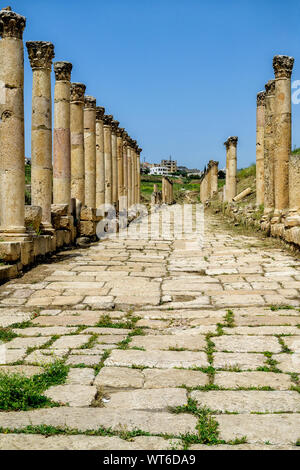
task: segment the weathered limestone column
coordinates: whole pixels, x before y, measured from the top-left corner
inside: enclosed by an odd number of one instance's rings
[[[133,139],[133,144],[131,150],[131,158],[132,178],[132,204],[135,205],[136,203],[136,187],[137,183],[136,166],[136,159],[137,161],[136,154],[136,148],[137,142],[134,140]]]
[[[105,107],[97,107],[96,110],[96,208],[100,208],[101,206],[105,204],[105,171],[104,148],[104,127],[103,120],[105,111]]]
[[[213,197],[214,194],[217,193],[218,189],[218,162],[216,161],[212,161],[211,172],[211,192],[210,197]]]
[[[128,166],[127,151],[128,139],[128,135],[126,131],[124,131],[123,134],[123,195],[126,199],[125,200],[125,205],[127,209],[128,207]]]
[[[31,152],[31,197],[32,205],[42,207],[42,227],[44,231],[53,231],[51,220],[52,186],[52,113],[51,90],[51,77],[52,61],[54,57],[54,48],[53,43],[37,41],[35,42],[26,42],[29,58],[33,73],[32,102]]]
[[[119,124],[119,122],[113,119],[112,124],[111,138],[112,142],[112,202],[115,206],[116,207],[117,206],[118,198],[118,173],[117,152],[117,131]]]
[[[226,175],[226,201],[230,203],[235,196],[236,196],[237,186],[236,173],[237,175],[237,147],[238,137],[234,136],[228,138],[224,145],[226,146],[227,157],[226,162],[227,160],[226,170],[227,168]]]
[[[274,199],[274,142],[275,130],[274,117],[275,95],[275,80],[270,80],[265,86],[266,91],[265,100],[265,113],[264,144],[264,216],[267,216],[273,213],[275,204]]]
[[[84,98],[86,87],[83,83],[71,83],[71,90],[70,113],[71,143],[71,197],[80,202],[83,207],[85,204],[85,173],[84,150]]]
[[[142,151],[142,148],[138,147],[137,152],[137,173],[138,185],[137,202],[139,205],[141,202],[141,183],[140,166],[140,155]]]
[[[1,211],[0,218],[0,230],[2,238],[13,238],[25,236],[24,216],[25,208],[25,198],[24,121],[24,98],[23,94],[24,78],[24,65],[23,34],[26,22],[26,18],[10,10],[0,10],[0,34],[2,39],[0,43],[0,81],[1,87],[0,114],[1,118],[0,123],[0,204]]]
[[[258,206],[264,204],[264,137],[265,115],[265,100],[266,92],[259,92],[257,95],[256,125],[256,203]]]
[[[123,160],[123,135],[124,129],[122,128],[118,128],[117,131],[117,163],[118,183],[117,194],[117,198],[119,209],[121,209],[122,208],[121,199],[124,195],[123,193],[124,187],[124,181]]]
[[[207,166],[207,176],[206,174],[207,182],[207,199],[210,199],[211,195],[211,169],[212,161],[209,161],[208,165]]]
[[[132,140],[129,136],[128,138],[127,145],[127,168],[128,174],[127,172],[128,178],[127,182],[128,192],[128,208],[130,208],[133,203],[132,196],[132,150],[131,148],[132,144]]]
[[[112,152],[111,123],[113,119],[113,115],[104,115],[103,121],[104,127],[104,149],[105,171],[105,204],[112,204]]]
[[[284,211],[288,209],[289,203],[289,159],[291,151],[291,77],[294,61],[293,57],[278,55],[273,58],[273,65],[275,76],[275,152],[274,171],[276,176],[275,181],[275,217]]]
[[[85,96],[84,115],[84,143],[85,165],[85,205],[90,208],[96,208],[96,99],[91,96]]]
[[[71,78],[72,64],[68,62],[56,62],[54,65],[55,76],[56,80],[55,89],[54,112],[54,128],[53,151],[53,200],[54,204],[68,204],[70,213],[71,191],[71,158],[70,125],[70,82]]]

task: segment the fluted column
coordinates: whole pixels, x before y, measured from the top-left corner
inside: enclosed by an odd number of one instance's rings
[[[54,48],[53,43],[37,41],[35,42],[26,42],[29,58],[33,73],[32,102],[31,144],[31,199],[32,205],[42,207],[42,229],[53,231],[51,220],[52,182],[52,113],[51,90],[51,77],[52,61],[54,57]]]
[[[0,201],[0,230],[2,238],[12,238],[25,236],[24,216],[25,206],[25,197],[24,122],[24,97],[23,93],[24,79],[24,63],[23,34],[26,22],[26,18],[8,9],[0,11],[0,33],[1,37],[0,46],[0,81],[4,95],[0,101]]]
[[[266,92],[259,92],[257,95],[256,123],[256,203],[258,206],[264,204],[264,137],[265,115],[265,100]]]
[[[99,208],[105,204],[105,172],[104,149],[104,128],[103,119],[105,111],[105,107],[97,107],[96,110],[96,207]]]
[[[96,208],[96,99],[91,96],[85,96],[84,117],[84,143],[85,165],[85,206],[92,208]]]
[[[105,204],[112,204],[112,150],[111,127],[111,123],[114,117],[110,115],[104,115],[103,121],[104,125],[104,148],[105,170]]]
[[[237,186],[236,173],[237,175],[237,147],[238,137],[229,137],[225,143],[227,156],[226,157],[227,164],[226,167],[226,193],[225,200],[230,203],[235,196],[236,196]]]
[[[124,131],[123,134],[123,195],[125,198],[125,203],[127,209],[128,207],[128,162],[127,155],[128,135],[126,131]]]
[[[273,61],[273,65],[275,76],[275,154],[274,169],[276,177],[275,182],[275,216],[288,209],[289,205],[289,158],[291,151],[291,76],[294,62],[294,58],[286,56],[279,55],[274,57]]]
[[[265,123],[264,130],[264,215],[267,216],[271,214],[274,210],[275,201],[274,196],[274,147],[275,127],[274,118],[275,96],[275,80],[270,80],[265,86],[266,93],[265,96],[265,114],[264,119]]]
[[[117,198],[119,209],[122,207],[122,204],[120,203],[121,199],[124,195],[123,193],[124,183],[123,160],[123,135],[124,129],[118,127],[117,132],[117,163],[118,183],[118,187]]]
[[[70,82],[71,78],[72,64],[68,62],[56,62],[54,65],[55,76],[56,80],[55,87],[54,114],[54,128],[53,151],[53,200],[54,204],[68,204],[70,213],[71,189],[71,156],[70,133]]]
[[[113,119],[112,124],[112,132],[111,136],[112,144],[112,202],[115,206],[116,207],[117,206],[118,198],[118,173],[117,152],[117,131],[119,124],[119,122]]]
[[[84,150],[84,98],[86,87],[83,83],[71,83],[71,90],[70,115],[71,141],[71,197],[79,200],[83,207],[85,203],[85,173]]]
[[[132,178],[132,203],[133,205],[136,204],[136,160],[136,141],[134,140],[133,139],[132,144],[133,144],[131,148],[131,158]]]

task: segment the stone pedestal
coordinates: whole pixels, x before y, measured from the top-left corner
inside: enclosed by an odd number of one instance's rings
[[[99,209],[105,204],[105,172],[104,149],[104,130],[103,119],[105,111],[105,107],[97,107],[96,110],[96,208]]]
[[[71,136],[71,197],[75,199],[84,207],[85,202],[85,177],[84,144],[84,98],[86,87],[84,84],[78,83],[72,83],[71,86],[70,120]]]
[[[1,209],[0,227],[1,237],[7,239],[11,238],[26,237],[26,232],[24,224],[25,188],[24,133],[24,99],[23,95],[24,75],[24,54],[22,37],[26,22],[25,17],[8,10],[0,10],[0,33],[1,37],[0,46],[0,80],[1,88],[0,113],[1,117],[0,124],[0,205]]]
[[[33,206],[38,206],[42,208],[42,229],[53,231],[51,220],[52,186],[52,113],[51,90],[51,77],[52,61],[54,57],[54,48],[53,43],[37,41],[37,42],[26,42],[30,62],[33,72],[32,103],[31,151],[31,202]]]
[[[237,147],[238,137],[234,136],[228,138],[224,144],[226,147],[226,180],[225,201],[230,203],[235,196],[236,196],[237,188],[236,173],[237,175]]]
[[[115,207],[117,207],[118,197],[118,173],[117,152],[117,131],[119,124],[119,122],[113,119],[112,124],[112,132],[111,136],[112,144],[112,202]]]
[[[108,115],[104,115],[103,119],[104,129],[104,149],[105,171],[105,204],[112,204],[112,149],[111,128],[111,124],[114,116]]]
[[[85,96],[84,117],[84,144],[85,166],[85,205],[90,208],[96,208],[96,99],[91,96]]]
[[[275,80],[270,80],[265,86],[266,91],[264,103],[264,123],[265,121],[264,130],[264,216],[268,217],[274,212],[274,136],[275,132],[274,117],[274,108],[275,86]]]
[[[71,153],[70,130],[70,82],[71,78],[72,64],[68,62],[56,62],[54,65],[55,76],[56,80],[55,89],[54,112],[54,128],[53,151],[53,200],[54,204],[68,204],[69,208],[71,199]]]
[[[266,92],[259,92],[257,95],[256,125],[256,203],[258,206],[264,204],[264,137],[265,115],[265,100]]]
[[[275,217],[285,212],[289,206],[289,158],[291,151],[291,76],[294,62],[294,58],[291,57],[278,55],[273,58],[273,65],[275,76],[275,141],[274,152],[275,158],[274,162],[275,180]]]

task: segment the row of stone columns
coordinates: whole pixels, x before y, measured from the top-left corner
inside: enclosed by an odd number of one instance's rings
[[[200,200],[203,204],[214,195],[218,190],[218,162],[216,161],[210,160],[205,171],[200,183]]]
[[[140,154],[142,150],[111,115],[105,115],[105,108],[96,106],[96,98],[85,95],[86,87],[81,83],[71,83],[72,64],[68,62],[58,62],[54,64],[55,79],[53,148],[52,153],[52,111],[51,78],[52,62],[54,58],[54,46],[51,42],[32,41],[26,43],[33,74],[32,101],[32,157],[31,161],[32,181],[32,204],[42,208],[42,230],[51,233],[53,229],[51,223],[51,203],[68,205],[68,214],[71,214],[71,199],[76,199],[79,205],[94,209],[104,206],[113,205],[115,209],[126,209],[140,202]],[[0,232],[7,237],[27,238],[24,222],[25,165],[24,156],[24,62],[23,37],[26,21],[24,17],[14,12],[9,7],[0,11],[0,116]]]
[[[294,63],[294,58],[288,56],[278,55],[273,58],[273,65],[275,80],[268,81],[263,92],[257,94],[257,149],[256,153],[257,173],[257,204],[264,204],[264,220],[269,219],[273,225],[281,221],[287,226],[300,225],[300,156],[291,154],[291,76]]]

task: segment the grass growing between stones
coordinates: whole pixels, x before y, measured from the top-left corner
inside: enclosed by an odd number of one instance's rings
[[[43,373],[35,375],[29,378],[21,374],[16,373],[12,374],[6,373],[0,373],[0,410],[7,411],[15,411],[20,410],[24,411],[36,408],[59,406],[43,395],[43,392],[52,385],[59,385],[64,383],[68,374],[69,368],[60,361],[45,366]]]
[[[2,328],[1,326],[0,331],[0,341],[7,342],[8,342],[17,337],[17,334],[14,333],[11,329],[12,328]]]

